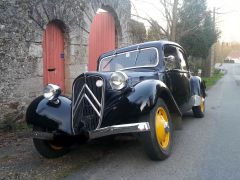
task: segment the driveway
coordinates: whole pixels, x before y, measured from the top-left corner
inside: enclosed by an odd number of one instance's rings
[[[0,179],[65,179],[69,180],[74,179],[134,179],[139,180],[154,179],[168,180],[195,179],[218,179],[240,179],[240,78],[240,64],[224,64],[223,67],[227,70],[227,74],[214,86],[207,91],[206,112],[205,117],[201,119],[194,118],[191,112],[184,115],[183,126],[183,130],[174,132],[174,142],[172,155],[167,160],[159,162],[149,160],[139,142],[133,137],[119,137],[114,141],[109,141],[105,140],[99,141],[94,141],[88,144],[74,147],[72,151],[66,156],[56,159],[49,160],[41,157],[34,148],[30,138],[16,137],[16,134],[8,135],[12,141],[0,146]]]

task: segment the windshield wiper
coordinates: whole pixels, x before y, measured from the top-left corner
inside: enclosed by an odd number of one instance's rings
[[[107,63],[108,64],[104,64],[106,65],[102,68],[104,69],[109,65],[116,56],[116,51],[115,49],[113,56]]]
[[[135,58],[134,65],[136,66],[138,56],[140,52],[139,49],[139,45],[137,48],[138,53],[136,55],[136,60]]]

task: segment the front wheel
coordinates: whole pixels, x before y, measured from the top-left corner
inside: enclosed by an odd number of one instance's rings
[[[167,107],[165,103],[162,99],[158,99],[156,104],[154,108],[152,109],[147,117],[143,118],[142,121],[149,122],[150,126],[150,132],[141,133],[140,136],[140,140],[143,144],[147,154],[153,160],[163,160],[167,158],[171,154],[173,133],[173,127],[171,118]]]
[[[36,139],[34,137],[33,142],[35,147],[38,152],[43,156],[47,158],[55,158],[60,157],[64,155],[69,152],[69,148],[61,145],[54,141],[55,140],[51,141],[48,140]]]
[[[43,157],[48,158],[57,158],[62,156],[68,153],[69,151],[69,147],[71,143],[67,144],[69,145],[63,144],[64,139],[63,141],[58,140],[46,140],[33,138],[33,143],[36,149]],[[40,131],[45,132],[47,131],[42,128],[38,127],[34,127],[33,130],[34,131]]]

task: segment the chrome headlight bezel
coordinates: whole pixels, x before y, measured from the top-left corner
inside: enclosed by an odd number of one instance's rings
[[[50,101],[57,99],[60,94],[61,94],[61,90],[59,86],[52,84],[48,84],[48,85],[44,87],[43,94],[44,98],[48,99]]]
[[[128,76],[126,75],[127,74],[121,71],[117,71],[113,73],[112,72],[110,79],[110,86],[111,86],[113,90],[120,90],[127,86]]]

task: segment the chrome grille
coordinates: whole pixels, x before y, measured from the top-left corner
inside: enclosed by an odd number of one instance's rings
[[[73,130],[75,134],[78,134],[80,129],[90,130],[94,130],[100,127],[102,118],[103,105],[104,89],[104,84],[101,88],[96,86],[96,81],[101,80],[103,81],[102,77],[101,77],[97,75],[88,75],[84,74],[78,78],[74,81],[73,88],[73,95],[72,116],[72,122]]]

